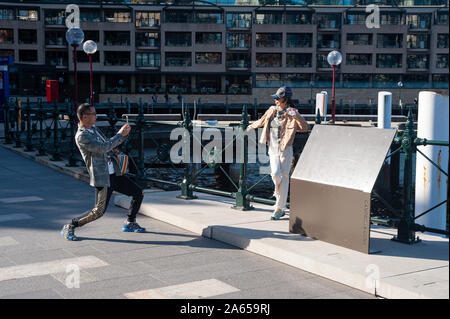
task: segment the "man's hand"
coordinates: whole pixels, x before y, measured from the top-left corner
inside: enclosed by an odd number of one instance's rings
[[[131,129],[130,125],[127,123],[122,126],[118,132],[120,134],[125,137],[128,135]]]

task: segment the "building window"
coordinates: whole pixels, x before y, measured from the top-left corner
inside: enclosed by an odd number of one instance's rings
[[[33,9],[19,9],[18,12],[18,20],[27,21],[37,21],[39,20],[38,11],[39,10]]]
[[[251,77],[247,75],[228,75],[225,77],[226,91],[229,94],[250,94],[252,85],[251,84]]]
[[[343,87],[346,88],[369,88],[371,87],[370,78],[371,78],[370,74],[344,74],[343,77]]]
[[[102,22],[102,17],[101,12],[102,11],[91,8],[87,9],[80,9],[80,21],[83,22]]]
[[[448,89],[449,89],[449,75],[447,74],[441,74],[437,75],[433,75],[432,78],[433,88]]]
[[[170,75],[166,75],[166,87],[168,92],[171,93],[187,93],[191,91],[191,78],[190,76]]]
[[[256,56],[256,67],[281,67],[282,62],[281,55],[282,54],[276,53],[257,53]]]
[[[251,61],[250,54],[244,53],[227,53],[226,58],[226,66],[229,68],[250,68],[251,66]]]
[[[222,33],[218,32],[219,33],[213,32],[196,32],[195,35],[195,43],[198,44],[203,44],[212,45],[221,44],[222,42]]]
[[[105,22],[124,23],[128,23],[132,22],[131,19],[131,13],[128,11],[117,11],[105,10],[104,14],[105,20]]]
[[[21,44],[36,44],[37,42],[37,31],[34,29],[19,29],[18,32],[18,43]]]
[[[139,67],[157,67],[159,68],[161,64],[161,58],[160,53],[150,53],[147,52],[143,53],[136,53],[136,66]]]
[[[401,68],[402,66],[402,54],[377,54],[376,57],[376,67],[379,68]]]
[[[380,15],[381,25],[397,25],[401,24],[402,17],[401,13],[386,13],[381,12]]]
[[[22,62],[36,62],[38,61],[38,57],[37,50],[19,50],[19,61]]]
[[[345,18],[345,24],[354,25],[361,25],[366,23],[367,14],[365,13],[347,13],[346,17]]]
[[[289,87],[294,88],[303,88],[310,87],[310,83],[312,78],[312,74],[302,73],[289,73],[285,74],[282,74],[282,76],[283,84]]]
[[[336,34],[318,34],[317,37],[317,48],[337,49],[340,48],[340,35]]]
[[[407,37],[407,48],[410,49],[429,49],[429,35],[425,34],[408,34]]]
[[[0,56],[13,56],[14,58],[14,50],[0,50]]]
[[[250,48],[251,38],[250,34],[248,33],[227,33],[227,48],[241,48],[245,49],[246,48]]]
[[[283,85],[283,83],[281,79],[281,74],[271,73],[257,73],[255,76],[255,87],[258,88],[277,88]]]
[[[45,31],[45,44],[47,45],[64,46],[68,43],[67,42],[65,38],[65,32],[63,31],[58,31],[54,30],[52,31]]]
[[[400,75],[396,74],[374,74],[373,79],[373,87],[376,88],[398,88],[397,84],[400,80]]]
[[[429,56],[425,54],[418,54],[414,55],[407,55],[407,65],[408,69],[428,69],[429,67]]]
[[[292,67],[299,68],[312,67],[312,54],[310,53],[290,53],[286,54],[286,67]]]
[[[121,46],[129,46],[130,44],[130,32],[126,31],[105,31],[104,34],[104,45],[110,46],[114,45]]]
[[[198,93],[207,94],[215,94],[221,92],[221,76],[215,75],[197,75],[196,78],[196,89]]]
[[[317,17],[317,24],[318,28],[334,29],[342,27],[341,26],[341,15],[339,14],[317,14],[316,19]]]
[[[137,93],[154,93],[161,92],[161,75],[153,74],[137,74],[136,77],[136,81]]]
[[[280,33],[256,33],[256,47],[281,47],[282,45],[282,34]]]
[[[16,19],[15,15],[15,11],[14,9],[4,8],[0,8],[0,20],[14,20]]]
[[[437,37],[437,48],[449,48],[449,34],[438,34]]]
[[[226,24],[227,28],[251,28],[252,22],[251,24],[252,17],[250,13],[227,13],[226,16],[227,19]]]
[[[280,13],[257,13],[256,16],[255,23],[258,24],[282,24],[282,14]]]
[[[189,32],[166,32],[165,37],[165,45],[168,46],[173,46],[184,47],[191,46],[192,44],[191,37],[191,33]]]
[[[315,78],[314,87],[319,88],[331,88],[333,83],[333,76],[329,72],[327,73],[317,73],[315,74]],[[339,78],[335,78],[335,85],[336,89],[341,87],[341,82],[340,84]]]
[[[286,47],[291,48],[312,47],[312,34],[310,33],[287,33],[286,46]]]
[[[196,12],[195,15],[196,23],[205,23],[218,24],[222,24],[223,22],[223,20],[222,13],[212,12]]]
[[[411,14],[406,16],[406,22],[409,28],[412,29],[429,29],[431,25],[431,15],[429,14]]]
[[[310,13],[286,13],[286,24],[312,24],[312,14]]]
[[[136,27],[158,27],[160,24],[160,13],[158,12],[136,12]]]
[[[107,93],[125,93],[130,92],[130,77],[122,74],[107,74],[109,75],[104,78],[106,78],[105,85],[105,89]],[[123,81],[123,85],[119,85],[121,80]]]
[[[137,32],[136,35],[136,47],[160,47],[160,42],[159,33],[151,32]]]
[[[415,89],[430,88],[429,78],[429,74],[405,74],[407,75],[403,75],[403,80],[404,88],[413,88]]]
[[[62,66],[67,67],[68,63],[68,57],[67,52],[63,51],[46,51],[45,54],[45,60],[46,65],[57,66]]]
[[[12,29],[0,29],[0,44],[10,44],[14,43],[14,30]]]
[[[316,67],[319,68],[331,68],[331,67],[327,60],[327,55],[325,54],[317,54]],[[341,65],[337,66],[340,67],[340,66]]]
[[[377,37],[377,48],[402,48],[403,35],[401,34],[378,34]]]
[[[372,54],[347,54],[346,57],[346,64],[349,65],[372,65]]]
[[[189,67],[192,65],[191,58],[191,52],[166,52],[165,55],[165,66],[172,67]]]
[[[202,53],[196,53],[195,58],[195,63],[198,64],[221,64],[222,62],[222,57],[221,53],[211,52],[206,52]]]
[[[347,45],[372,45],[372,34],[364,34],[348,33],[347,36]]]
[[[105,57],[104,64],[106,66],[129,66],[130,64],[130,52],[112,51],[105,51],[104,54],[104,59]]]
[[[447,69],[448,67],[448,63],[449,55],[447,54],[437,54],[436,63],[436,68],[443,68]]]
[[[98,43],[99,41],[99,31],[91,30],[86,30],[85,32],[84,30],[85,37],[85,41],[88,40],[92,40]]]
[[[89,63],[89,55],[87,54],[83,51],[77,51],[77,62],[82,63]],[[100,51],[97,50],[93,55],[92,53],[92,63],[99,63],[100,61]]]
[[[448,25],[449,23],[449,13],[447,12],[438,12],[437,15],[435,23],[439,25]]]
[[[192,23],[193,21],[193,12],[191,11],[166,11],[165,14],[165,22],[170,23]]]
[[[63,10],[44,10],[44,23],[47,25],[64,25],[65,23],[66,16],[65,15],[65,11]]]

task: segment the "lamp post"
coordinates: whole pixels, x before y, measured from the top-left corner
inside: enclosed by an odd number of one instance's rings
[[[59,77],[58,82],[59,82],[60,90],[60,96],[63,96],[64,95],[63,87],[64,79],[63,77]],[[64,98],[63,97],[58,99],[61,101],[61,100],[64,101]]]
[[[83,48],[84,52],[88,55],[89,59],[90,80],[90,102],[92,106],[94,106],[93,87],[93,82],[92,63],[92,56],[97,50],[97,43],[92,40],[88,40],[83,44]]]
[[[397,84],[399,88],[399,105],[402,110],[402,101],[401,94],[401,90],[403,86],[403,82],[401,81],[400,80]]]
[[[73,51],[74,71],[74,102],[75,112],[78,106],[78,93],[77,72],[77,65],[76,50],[77,46],[81,44],[83,42],[84,38],[84,33],[81,29],[76,27],[72,27],[67,30],[66,35],[66,39],[69,44],[73,47]]]
[[[333,70],[333,76],[332,95],[332,119],[331,121],[334,125],[335,121],[335,69],[342,61],[342,54],[335,50],[333,51],[332,51],[328,54],[327,59],[328,63],[332,66]]]
[[[124,84],[124,83],[123,79],[120,79],[119,82],[120,90],[120,94],[121,106],[123,102],[122,101],[122,88]]]
[[[312,97],[312,93],[314,85],[314,81],[311,80],[309,83],[310,85],[310,97],[311,109],[314,115],[314,105]]]

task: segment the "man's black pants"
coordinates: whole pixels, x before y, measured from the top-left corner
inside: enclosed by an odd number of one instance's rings
[[[131,204],[127,214],[129,222],[134,222],[140,207],[143,199],[142,188],[139,186],[126,176],[117,176],[114,174],[110,174],[110,187],[96,187],[95,193],[96,199],[95,207],[91,210],[78,217],[77,217],[72,220],[72,224],[76,227],[80,227],[101,217],[104,215],[113,191],[115,191],[132,197]]]

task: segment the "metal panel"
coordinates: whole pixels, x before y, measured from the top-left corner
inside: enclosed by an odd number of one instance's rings
[[[373,128],[361,128],[326,125],[316,125],[313,130],[307,142],[291,178],[290,193],[290,216],[289,231],[369,254],[370,248],[370,204],[371,192],[393,139],[396,131]]]
[[[384,160],[394,137],[396,131],[391,129],[366,128],[358,127],[351,127],[331,125],[315,125],[299,159],[291,178],[361,190],[365,192],[371,192]]]

